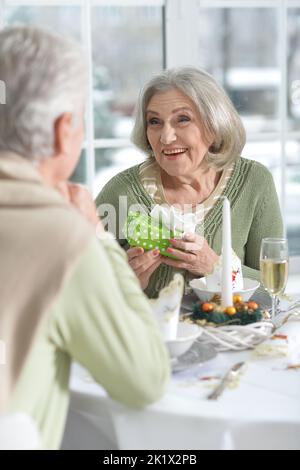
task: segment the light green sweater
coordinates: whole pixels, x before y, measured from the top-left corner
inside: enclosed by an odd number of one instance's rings
[[[138,281],[127,263],[126,256],[117,243],[111,239],[99,240],[95,239],[78,262],[41,331],[27,361],[11,403],[11,410],[25,412],[32,416],[39,428],[42,439],[42,448],[55,449],[59,447],[63,432],[69,400],[69,374],[72,359],[82,364],[108,392],[112,398],[132,407],[142,407],[160,398],[168,381],[169,375],[169,362],[168,355],[153,317],[149,302],[140,289]]]
[[[259,280],[259,257],[261,241],[263,237],[281,237],[283,233],[282,219],[277,195],[272,176],[267,168],[255,161],[239,158],[235,164],[231,177],[222,195],[227,196],[231,204],[232,212],[232,243],[234,251],[242,261],[244,276]],[[128,243],[123,237],[121,232],[129,207],[135,204],[143,205],[149,214],[155,204],[144,188],[139,178],[139,164],[126,170],[112,178],[103,189],[97,198],[96,203],[103,221],[106,222],[105,212],[108,208],[107,204],[112,205],[115,209],[117,216],[122,212],[122,217],[117,217],[115,228],[116,237],[123,248],[128,249]],[[205,218],[204,225],[204,234],[209,244],[217,254],[221,254],[222,228],[222,200],[219,199]],[[170,282],[176,270],[165,265],[161,265],[154,273],[145,292],[150,297],[156,297],[161,289]],[[190,277],[189,273],[185,272],[187,282]],[[203,231],[203,227],[197,227],[197,231]],[[114,224],[110,219],[110,226],[113,228]]]

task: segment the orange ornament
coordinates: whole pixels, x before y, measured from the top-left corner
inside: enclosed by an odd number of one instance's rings
[[[235,315],[237,312],[236,308],[234,307],[227,307],[225,311],[225,313],[231,316]]]
[[[258,304],[256,302],[252,301],[251,300],[248,304],[248,308],[251,310],[257,310],[258,308]]]
[[[237,295],[234,295],[233,299],[234,303],[242,303],[243,301],[243,300],[241,295],[235,294]]]
[[[208,313],[213,311],[214,310],[214,306],[210,303],[206,302],[207,303],[203,303],[202,306],[202,311]]]

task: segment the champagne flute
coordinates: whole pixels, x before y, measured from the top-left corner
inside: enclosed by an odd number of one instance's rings
[[[288,264],[289,260],[288,255],[288,243],[286,238],[264,238],[261,245],[260,260],[260,265],[262,281],[265,289],[266,289],[272,298],[272,321],[275,317],[277,312],[277,305],[278,295],[284,292],[287,283],[288,275]]]

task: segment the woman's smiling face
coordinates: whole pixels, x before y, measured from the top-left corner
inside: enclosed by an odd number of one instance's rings
[[[192,176],[202,163],[205,156],[212,142],[207,143],[203,133],[201,119],[198,111],[193,101],[182,92],[175,88],[164,92],[156,93],[150,100],[146,110],[147,130],[147,136],[157,162],[164,171],[171,176]]]

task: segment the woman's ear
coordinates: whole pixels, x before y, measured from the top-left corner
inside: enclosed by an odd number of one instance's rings
[[[223,142],[223,141],[219,142],[213,142],[213,143],[209,148],[209,152],[213,154],[219,153],[221,149]]]

